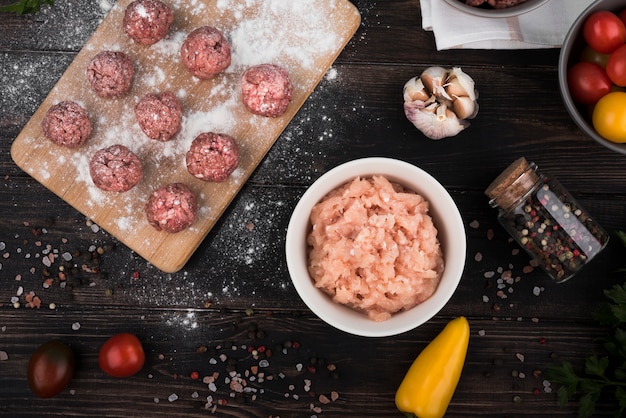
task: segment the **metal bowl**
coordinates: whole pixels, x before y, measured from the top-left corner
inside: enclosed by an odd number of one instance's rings
[[[449,4],[457,9],[472,15],[483,17],[497,18],[501,18],[517,16],[531,11],[541,6],[550,0],[527,0],[526,2],[510,7],[499,9],[469,6],[462,1],[458,0],[444,0]]]
[[[604,138],[597,133],[592,125],[589,107],[575,103],[569,91],[567,80],[567,75],[568,69],[578,61],[581,53],[585,46],[585,42],[582,35],[582,29],[585,21],[589,15],[597,11],[603,10],[607,10],[616,12],[626,8],[626,0],[597,0],[581,13],[581,15],[575,20],[566,36],[560,53],[558,67],[559,86],[562,98],[567,110],[574,121],[583,132],[599,143],[607,148],[622,154],[626,154],[626,144],[615,143]]]

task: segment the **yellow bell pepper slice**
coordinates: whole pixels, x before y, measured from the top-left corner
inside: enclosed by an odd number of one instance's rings
[[[401,411],[419,418],[440,418],[444,416],[458,384],[465,361],[469,340],[470,331],[469,324],[466,318],[462,316],[449,322],[437,337],[429,343],[413,362],[396,392],[395,401],[397,408]]]

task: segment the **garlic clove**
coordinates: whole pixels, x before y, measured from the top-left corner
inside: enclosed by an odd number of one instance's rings
[[[454,112],[459,119],[471,119],[475,117],[478,112],[478,104],[473,100],[469,97],[466,96],[462,97],[457,97],[452,103],[452,108]]]
[[[403,91],[404,97],[405,102],[417,101],[421,101],[425,102],[430,98],[430,94],[426,90],[423,82],[420,77],[414,77],[405,84]]]
[[[450,71],[444,87],[447,93],[451,96],[461,97],[466,96],[475,101],[476,100],[475,83],[471,77],[465,73],[458,67],[453,67]]]
[[[438,96],[443,94],[447,96],[444,87],[444,83],[447,77],[447,70],[442,67],[435,66],[428,68],[422,73],[420,77],[427,91],[434,95]]]

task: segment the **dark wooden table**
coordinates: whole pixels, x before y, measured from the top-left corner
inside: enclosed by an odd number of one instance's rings
[[[324,78],[184,269],[172,275],[160,272],[16,167],[8,153],[12,142],[101,21],[107,2],[67,0],[30,17],[0,14],[0,355],[0,416],[128,416],[337,417],[401,417],[394,405],[394,393],[413,359],[450,319],[463,314],[469,319],[472,334],[465,368],[447,415],[453,417],[576,416],[576,403],[560,408],[553,385],[545,389],[544,372],[549,365],[567,358],[580,368],[585,357],[598,347],[594,340],[605,332],[591,316],[607,288],[622,281],[623,249],[617,238],[582,272],[567,284],[553,284],[542,271],[523,272],[528,260],[499,225],[482,191],[503,168],[522,155],[557,177],[610,233],[626,227],[626,159],[588,139],[571,121],[559,96],[557,66],[559,50],[507,51],[435,51],[433,35],[422,30],[418,0],[354,1],[362,15],[362,26],[333,66],[337,76]],[[384,338],[361,338],[331,328],[308,310],[291,284],[283,249],[287,223],[298,198],[315,179],[340,163],[366,156],[385,156],[409,161],[434,175],[450,192],[462,212],[468,239],[466,268],[459,287],[449,304],[431,322],[401,335]],[[460,66],[474,78],[480,93],[480,112],[471,127],[453,139],[428,141],[406,120],[402,108],[402,87],[407,80],[431,65]],[[62,394],[44,401],[33,396],[26,383],[28,358],[40,343],[57,338],[71,345],[79,359],[74,379]],[[98,348],[110,335],[126,331],[137,334],[143,342],[148,357],[144,369],[132,378],[116,379],[102,374],[97,363]],[[248,347],[271,349],[263,382],[248,375],[259,361],[250,354]],[[235,391],[224,381],[231,374],[248,382],[251,392]],[[516,281],[499,286],[499,279],[509,270]],[[599,404],[598,414],[611,415],[611,404]],[[220,373],[214,389],[204,377]],[[71,262],[62,262],[64,253],[72,254]],[[216,408],[206,408],[209,396]],[[50,253],[60,256],[48,264]]]

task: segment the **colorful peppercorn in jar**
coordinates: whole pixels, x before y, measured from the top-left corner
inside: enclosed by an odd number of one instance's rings
[[[490,206],[499,209],[498,220],[510,234],[539,264],[556,282],[564,282],[572,277],[607,245],[609,236],[593,218],[585,211],[556,179],[544,175],[537,171],[537,166],[522,157],[515,161],[494,180],[484,192],[490,199]]]

